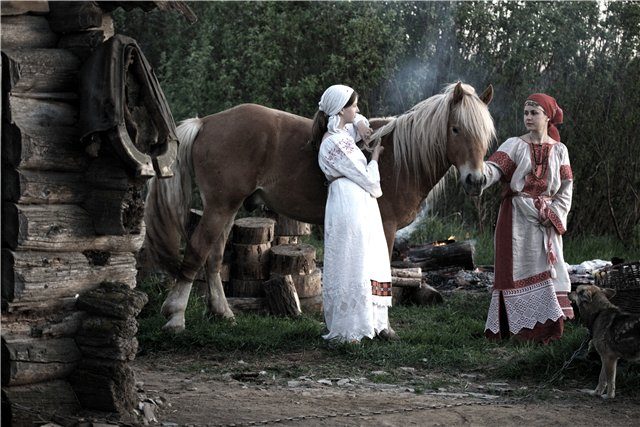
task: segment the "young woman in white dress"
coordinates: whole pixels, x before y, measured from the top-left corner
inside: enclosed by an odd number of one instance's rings
[[[377,160],[384,149],[380,144],[373,149],[370,162],[355,144],[361,138],[366,140],[372,133],[367,119],[358,114],[358,95],[352,88],[342,85],[333,85],[325,91],[319,103],[319,109],[314,119],[311,143],[318,151],[319,165],[328,182],[328,195],[325,211],[324,234],[323,300],[325,321],[328,331],[324,339],[348,342],[358,342],[364,337],[372,338],[378,336],[384,339],[398,339],[389,324],[388,309],[391,305],[391,277],[389,256],[377,200],[382,194]]]

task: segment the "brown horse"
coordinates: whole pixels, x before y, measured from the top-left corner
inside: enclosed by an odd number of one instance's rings
[[[243,203],[251,203],[259,199],[275,212],[306,223],[322,224],[327,193],[324,177],[317,163],[317,154],[309,144],[312,120],[254,104],[244,104],[210,116],[186,120],[177,128],[180,145],[172,179],[151,179],[145,214],[147,230],[145,247],[153,260],[177,279],[162,307],[162,313],[168,320],[164,329],[180,331],[185,328],[184,315],[194,277],[204,264],[208,285],[208,312],[228,319],[234,316],[225,297],[219,273],[225,244],[236,214]],[[425,100],[397,118],[371,120],[372,126],[378,129],[372,138],[379,139],[385,150],[379,162],[383,195],[378,200],[388,245],[391,252],[396,231],[415,219],[421,202],[453,164],[457,167],[463,187],[469,196],[481,194],[483,159],[496,132],[487,107],[494,92],[490,85],[479,98],[472,86],[459,83],[447,85],[444,91]],[[181,239],[186,237],[185,231],[192,190],[192,172],[203,202],[203,216],[187,243],[182,263],[179,256]]]

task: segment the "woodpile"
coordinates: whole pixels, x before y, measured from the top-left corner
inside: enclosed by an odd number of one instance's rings
[[[394,248],[395,257],[392,261],[392,277],[394,304],[432,305],[443,302],[442,293],[448,293],[459,289],[484,291],[491,286],[493,277],[491,272],[477,271],[474,260],[475,249],[473,241],[469,240],[458,242],[454,240],[444,240],[427,244],[410,246],[404,242],[399,242]]]
[[[136,318],[148,300],[148,295],[130,288],[125,284],[105,282],[98,289],[85,293],[78,298],[77,306],[88,314],[83,318],[75,339],[77,345],[82,355],[82,360],[70,376],[70,381],[82,406],[108,412],[116,412],[121,414],[130,413],[137,403],[134,373],[128,363],[134,359],[138,348],[136,336],[138,325]]]
[[[274,235],[275,221],[267,218],[253,217],[248,217],[235,220],[232,232],[231,246],[232,258],[230,273],[230,279],[225,289],[225,295],[232,297],[265,297],[263,282],[269,278],[269,255]]]

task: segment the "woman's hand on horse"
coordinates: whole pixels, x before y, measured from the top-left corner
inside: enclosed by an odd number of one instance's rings
[[[368,126],[364,120],[362,120],[356,125],[358,133],[368,146],[369,139],[372,134],[373,134],[373,130]]]
[[[373,150],[371,158],[373,160],[378,161],[380,154],[384,151],[384,147],[380,144],[378,144]]]

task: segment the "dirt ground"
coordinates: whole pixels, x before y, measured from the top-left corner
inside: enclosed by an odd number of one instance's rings
[[[141,403],[139,407],[150,425],[175,426],[236,425],[373,426],[444,426],[459,425],[482,426],[565,426],[569,425],[602,426],[637,426],[640,421],[640,401],[624,396],[624,390],[618,389],[618,396],[610,401],[586,395],[581,389],[595,386],[596,378],[588,384],[563,383],[548,387],[541,393],[540,385],[491,382],[482,374],[436,375],[404,367],[393,373],[371,372],[368,378],[382,378],[390,374],[401,379],[401,385],[363,378],[327,378],[314,374],[314,364],[332,362],[312,353],[278,355],[278,360],[234,360],[201,354],[140,356],[133,363]],[[292,378],[286,367],[305,368],[306,375]],[[428,390],[416,389],[414,384],[433,384]]]

